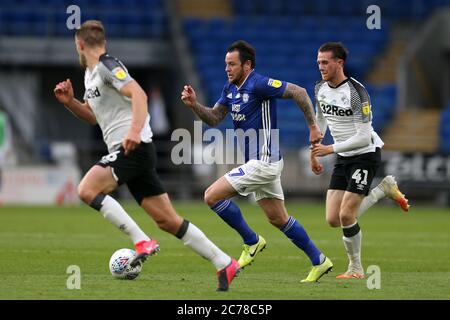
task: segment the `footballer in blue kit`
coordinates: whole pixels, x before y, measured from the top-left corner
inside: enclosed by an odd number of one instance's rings
[[[224,87],[221,97],[217,103],[226,107],[232,118],[235,129],[241,129],[245,132],[251,130],[255,130],[255,135],[247,135],[249,138],[239,142],[245,157],[245,162],[254,159],[261,160],[267,162],[275,162],[281,159],[277,135],[274,140],[272,136],[277,134],[277,98],[282,98],[284,92],[286,88],[287,83],[283,81],[272,79],[258,74],[253,70],[248,75],[241,86],[237,87],[234,83],[227,83]]]
[[[239,233],[243,241],[243,250],[238,262],[242,269],[253,262],[257,254],[266,247],[266,240],[248,225],[236,203],[229,199],[239,194],[245,196],[253,193],[258,204],[262,208],[270,223],[276,227],[300,249],[307,255],[313,267],[308,275],[302,282],[315,282],[332,269],[333,263],[316,246],[300,223],[292,216],[288,214],[284,204],[284,196],[280,180],[283,167],[283,159],[279,150],[277,120],[276,99],[292,99],[302,111],[310,131],[309,139],[311,144],[320,142],[323,137],[316,122],[313,105],[305,89],[294,84],[260,75],[255,70],[256,55],[253,47],[242,39],[233,43],[227,50],[225,58],[225,70],[228,80],[217,103],[211,108],[204,106],[197,101],[195,90],[189,85],[184,86],[180,99],[204,122],[213,127],[217,126],[229,112],[232,118],[235,130],[242,135],[237,134],[240,147],[245,156],[245,163],[227,173],[212,184],[205,192],[204,200],[225,222]]]

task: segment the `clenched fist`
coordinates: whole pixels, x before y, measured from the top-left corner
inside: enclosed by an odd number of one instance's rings
[[[65,105],[69,104],[74,98],[74,94],[72,85],[70,79],[66,79],[68,80],[61,82],[57,84],[54,90],[55,97],[56,97],[59,102]]]

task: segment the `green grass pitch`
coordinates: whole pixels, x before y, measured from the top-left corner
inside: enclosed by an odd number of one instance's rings
[[[147,233],[158,240],[161,246],[161,252],[146,263],[139,277],[131,281],[113,279],[109,273],[108,262],[111,255],[116,249],[133,246],[128,238],[110,224],[97,212],[87,206],[71,207],[0,207],[0,247],[2,266],[0,270],[0,299],[160,299],[164,300],[217,299],[225,300],[258,299],[294,300],[301,299],[450,299],[450,214],[448,210],[425,207],[412,207],[410,213],[405,214],[396,207],[377,205],[361,218],[360,223],[363,233],[363,263],[366,270],[369,265],[378,265],[381,271],[381,288],[369,290],[367,286],[367,280],[339,280],[334,277],[345,269],[347,262],[341,238],[342,230],[329,228],[324,220],[324,203],[288,202],[288,209],[305,227],[317,246],[334,261],[334,270],[315,284],[301,284],[300,280],[306,276],[310,268],[309,260],[278,230],[269,224],[259,207],[243,202],[241,208],[250,225],[265,237],[268,243],[266,250],[234,280],[230,291],[225,293],[215,292],[216,280],[213,265],[195,254],[174,237],[158,229],[150,218],[137,205],[124,206]],[[232,256],[238,257],[241,251],[241,241],[239,235],[231,229],[202,202],[178,202],[174,203],[179,213],[202,229],[210,239]],[[66,284],[70,275],[66,272],[69,265],[78,265],[81,271],[81,289],[68,289]]]

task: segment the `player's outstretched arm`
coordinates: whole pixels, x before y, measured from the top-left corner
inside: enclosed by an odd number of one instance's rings
[[[204,106],[197,102],[195,90],[191,86],[185,85],[181,94],[181,99],[185,105],[192,109],[195,114],[204,122],[212,127],[216,127],[225,117],[228,112],[227,107],[217,103],[213,108],[209,108]]]
[[[313,104],[306,90],[303,88],[291,83],[287,83],[286,88],[283,94],[282,99],[293,99],[303,112],[306,121],[309,127],[310,131],[310,143],[318,143],[323,139],[323,135],[319,129],[316,121]]]
[[[55,86],[54,93],[57,100],[61,103],[78,118],[88,123],[93,125],[97,124],[97,121],[95,115],[87,102],[82,103],[78,100],[74,98],[74,94],[72,85],[70,79],[59,83]]]

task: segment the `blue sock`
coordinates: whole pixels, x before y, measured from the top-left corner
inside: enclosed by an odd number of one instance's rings
[[[241,212],[239,208],[236,204],[229,200],[221,200],[210,208],[219,215],[224,221],[238,232],[241,236],[245,244],[252,245],[258,242],[258,237],[256,233],[249,227],[243,217]]]
[[[305,229],[296,221],[294,217],[290,216],[288,221],[285,226],[280,229],[295,245],[304,251],[311,261],[313,265],[317,265],[321,263],[321,251],[317,248],[313,242],[309,237]]]

